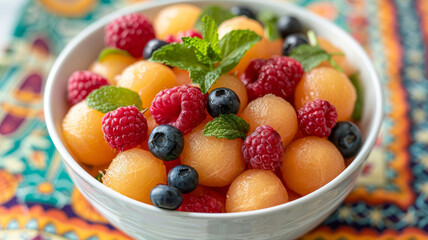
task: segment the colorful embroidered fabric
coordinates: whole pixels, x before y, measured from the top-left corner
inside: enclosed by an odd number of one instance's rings
[[[428,60],[428,5],[426,0],[328,0],[295,0],[294,2],[333,21],[350,33],[362,44],[370,55],[384,85],[386,104],[385,108],[386,116],[381,134],[357,183],[356,187],[343,204],[320,226],[301,238],[306,240],[353,239],[428,239],[428,126],[427,122]],[[48,135],[43,118],[42,97],[44,84],[52,64],[61,50],[68,41],[91,22],[131,2],[115,0],[74,0],[70,1],[48,0],[29,1],[23,9],[8,49],[0,59],[0,239],[129,239],[126,235],[113,227],[93,209],[76,189],[65,171],[64,166]],[[51,14],[52,10],[59,11],[61,15]]]

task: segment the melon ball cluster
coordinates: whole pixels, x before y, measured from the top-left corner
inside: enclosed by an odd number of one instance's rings
[[[209,6],[203,9],[190,4],[175,4],[160,10],[152,20],[139,13],[130,14],[114,19],[105,28],[105,49],[87,70],[73,72],[68,81],[68,100],[70,107],[62,123],[63,138],[70,152],[78,162],[103,184],[130,198],[165,209],[192,212],[217,213],[251,211],[283,204],[315,191],[331,181],[346,168],[345,159],[352,159],[358,152],[363,138],[353,117],[359,91],[350,80],[355,71],[341,51],[326,39],[309,35],[298,19],[291,16],[277,16],[271,13],[256,12],[246,6],[236,6],[229,10],[216,6]],[[316,48],[325,57],[319,60],[307,53]]]

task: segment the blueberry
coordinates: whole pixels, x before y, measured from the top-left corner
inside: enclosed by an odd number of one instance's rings
[[[297,34],[292,34],[287,36],[284,41],[283,45],[282,54],[285,56],[289,56],[292,50],[298,46],[302,44],[309,44],[307,39],[305,35],[299,33]]]
[[[144,59],[148,59],[152,56],[153,52],[168,44],[164,41],[156,39],[153,39],[148,42],[147,43],[144,49],[143,53],[143,57]]]
[[[156,157],[165,161],[171,161],[177,159],[180,155],[183,149],[184,145],[184,140],[182,132],[178,129],[173,126],[169,125],[160,125],[155,127],[150,134],[148,142],[148,146],[151,153]]]
[[[230,9],[231,13],[237,16],[245,16],[252,19],[256,19],[256,16],[252,10],[247,7],[243,6],[235,6]]]
[[[197,172],[193,167],[185,165],[178,165],[170,170],[168,174],[167,181],[168,185],[172,187],[174,187],[178,189],[183,193],[189,193],[196,189],[198,185],[199,180],[199,176]]]
[[[183,201],[183,197],[181,192],[176,188],[166,185],[158,185],[152,189],[150,193],[150,199],[153,204],[157,207],[170,210],[174,210],[180,207]]]
[[[332,130],[331,134],[328,139],[336,146],[343,156],[344,158],[348,158],[352,157],[356,155],[360,148],[362,143],[362,139],[360,131],[357,126],[353,123],[348,121],[344,121],[342,122],[338,122]]]
[[[294,17],[290,16],[283,16],[279,18],[277,22],[277,28],[282,37],[285,38],[289,35],[295,33],[302,33],[303,31],[302,25],[301,24],[299,20]]]
[[[219,88],[212,90],[208,97],[207,104],[207,110],[210,115],[215,118],[221,114],[228,114],[230,113],[237,114],[240,108],[240,101],[238,96],[233,90],[226,88]]]

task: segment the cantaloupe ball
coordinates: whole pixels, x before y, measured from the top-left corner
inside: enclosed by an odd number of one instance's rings
[[[193,28],[201,12],[201,9],[193,5],[189,4],[174,4],[176,5],[171,5],[160,10],[156,17],[154,21],[154,27],[156,35],[160,40],[171,34],[176,35],[180,31],[185,31]]]
[[[293,106],[282,98],[271,94],[253,100],[249,103],[246,108],[242,113],[241,116],[250,126],[250,134],[259,126],[264,125],[269,125],[275,129],[280,135],[284,146],[287,146],[291,141],[296,133],[298,129],[297,115]]]
[[[346,55],[333,55],[332,58],[344,72],[347,76],[349,76],[355,72],[355,68],[350,64],[346,57]],[[327,40],[323,38],[319,37],[318,38],[318,43],[321,47],[322,48],[329,53],[343,53],[343,51],[332,44]],[[319,65],[320,66],[332,67],[330,63],[326,60]]]
[[[264,36],[264,31],[263,27],[260,23],[255,20],[248,18],[244,16],[238,16],[222,22],[218,28],[219,37],[221,38],[228,33],[234,30],[249,30],[253,31],[257,34],[263,38],[248,50],[235,68],[229,72],[233,74],[237,73],[238,76],[245,71],[246,68],[253,59],[258,58],[262,58],[267,59],[270,57],[271,51],[269,51],[269,42]]]
[[[242,81],[241,81],[237,78],[235,76],[229,75],[222,75],[211,87],[209,91],[210,92],[215,89],[218,88],[228,88],[232,90],[238,95],[240,102],[240,108],[239,112],[243,111],[247,105],[248,101],[248,97],[246,88]]]
[[[286,189],[279,178],[272,172],[267,170],[251,169],[253,170],[248,170],[239,175],[231,184],[227,193],[226,206],[226,212],[239,212],[255,210],[271,207],[288,202],[288,194]]]
[[[138,60],[130,56],[122,54],[110,54],[105,57],[101,61],[97,61],[91,65],[90,69],[89,70],[98,74],[106,78],[108,81],[110,85],[116,85],[116,77],[122,73],[125,68],[134,63]]]
[[[298,110],[307,103],[317,99],[322,99],[327,101],[336,108],[338,116],[338,121],[346,121],[350,119],[352,115],[357,97],[355,88],[346,75],[333,68],[327,67],[317,67],[304,74],[301,80],[298,84],[295,91],[295,105],[297,110]]]
[[[288,187],[295,192],[303,196],[312,192],[323,186],[332,180],[342,172],[345,168],[345,162],[339,150],[329,141],[327,139],[315,137],[305,137],[294,141],[287,147],[284,153],[281,169],[283,177]]]
[[[223,138],[218,138],[214,136],[207,137],[202,135],[202,131],[207,123],[203,123],[184,136],[185,142],[184,148],[180,158],[182,164],[188,165],[194,167],[197,171],[199,175],[199,183],[206,186],[215,187],[221,187],[229,185],[240,173],[244,171],[245,165],[241,151],[241,147],[243,143],[242,139],[239,138],[231,140]]]
[[[165,89],[171,88],[178,85],[174,74],[170,68],[162,64],[143,60],[141,60],[131,65],[124,70],[117,83],[117,86],[127,88],[132,90],[136,92],[140,95],[142,102],[143,108],[149,108],[156,94]]]
[[[110,163],[116,154],[115,150],[111,148],[105,139],[102,130],[102,118],[104,114],[87,106],[86,101],[81,101],[70,108],[63,120],[62,125],[63,136],[66,143],[71,152],[76,158],[79,161],[85,164],[92,165],[102,165]]]
[[[188,71],[183,69],[179,69],[178,67],[174,67],[173,70],[174,73],[177,81],[178,85],[181,85],[192,84],[192,81],[189,76],[189,72]]]
[[[102,183],[114,190],[126,196],[148,204],[152,204],[150,200],[150,192],[152,188],[159,184],[166,184],[166,171],[163,162],[155,157],[148,151],[137,148],[135,148],[119,153],[114,159],[106,171],[106,173],[102,179]]]

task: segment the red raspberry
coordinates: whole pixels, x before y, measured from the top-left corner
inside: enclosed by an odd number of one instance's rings
[[[328,137],[330,134],[332,129],[335,125],[338,117],[337,113],[336,108],[327,101],[325,100],[318,99],[307,103],[299,110],[298,115],[299,126],[302,133],[307,136]]]
[[[256,128],[254,132],[247,136],[242,147],[242,151],[244,159],[246,162],[248,167],[258,169],[275,171],[278,167],[282,160],[283,152],[283,147],[280,135],[279,136],[278,132],[268,125],[263,125]]]
[[[199,125],[206,117],[206,95],[203,94],[199,88],[187,85],[182,85],[169,89],[163,90],[157,94],[152,102],[150,109],[152,115],[157,124],[169,124],[179,129],[184,134]]]
[[[183,195],[183,202],[178,211],[194,212],[209,213],[222,213],[224,209],[225,195],[218,193],[211,188],[206,187],[199,185],[193,192]]]
[[[135,147],[146,139],[148,127],[147,126],[147,121],[143,114],[134,106],[127,106],[125,107],[121,107],[113,111],[107,113],[102,119],[102,130],[104,134],[105,139],[111,147],[116,149],[120,151],[124,151]]]
[[[297,60],[288,57],[278,56],[267,60],[256,59],[251,62],[244,73],[240,77],[241,81],[245,84],[247,89],[249,100],[252,100],[270,93],[288,100],[294,93],[296,87],[302,77],[304,72],[302,66]]]
[[[115,19],[106,26],[105,31],[105,39],[106,45],[111,47],[118,48],[124,50],[128,52],[134,57],[138,58],[142,56],[143,51],[147,42],[155,38],[154,30],[152,25],[148,19],[144,15],[136,13],[128,14]]]
[[[108,85],[108,81],[103,77],[95,73],[88,71],[75,71],[70,77],[68,81],[68,100],[71,105],[73,105],[85,99],[92,91],[101,87],[101,86]]]
[[[185,37],[197,37],[202,39],[202,35],[198,32],[195,30],[191,29],[184,32],[182,31],[177,32],[176,36],[172,35],[172,34],[167,36],[164,40],[168,43],[174,43],[172,42],[182,43],[182,38]]]

